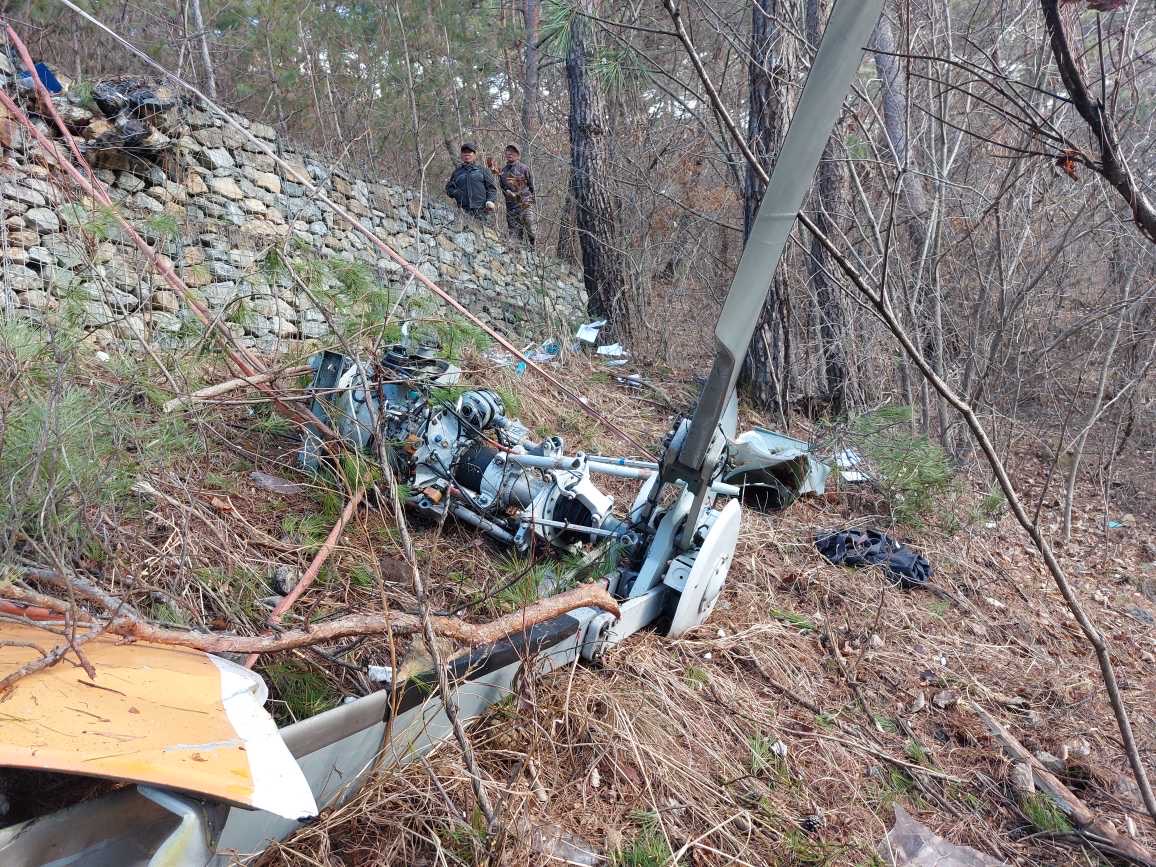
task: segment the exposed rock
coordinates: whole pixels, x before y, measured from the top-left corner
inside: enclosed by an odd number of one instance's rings
[[[281,192],[281,180],[275,173],[259,171],[254,174],[253,182],[259,187],[275,194]]]
[[[78,105],[67,117],[89,140],[109,136],[87,154],[95,173],[149,239],[162,242],[178,261],[178,273],[218,311],[240,296],[254,313],[244,324],[229,323],[230,329],[258,348],[285,349],[292,340],[325,338],[327,323],[306,296],[296,292],[287,273],[267,274],[254,259],[292,235],[303,243],[293,256],[335,257],[367,266],[391,292],[408,279],[404,269],[320,205],[311,193],[257,144],[208,113],[189,106],[149,120],[138,143],[162,145],[164,157],[126,150],[110,140],[127,130]],[[152,274],[116,222],[93,200],[67,201],[58,181],[40,162],[10,154],[7,169],[0,183],[6,239],[3,292],[31,316],[52,308],[58,298],[80,294],[88,325],[110,340],[161,336],[162,345],[175,345],[187,331],[177,296]],[[579,275],[567,267],[519,248],[504,249],[498,234],[464,219],[454,210],[396,186],[347,174],[279,143],[274,146],[293,170],[323,187],[432,278],[443,280],[460,301],[518,336],[530,336],[540,304],[529,305],[549,287],[544,313],[563,319],[584,315],[586,300]],[[187,233],[174,244],[148,218],[169,213]],[[261,142],[278,142],[272,127],[241,121]],[[357,316],[366,306],[354,300],[345,313]]]
[[[59,231],[60,225],[60,221],[54,212],[42,207],[32,207],[24,215],[25,219],[42,234]]]
[[[27,249],[27,257],[28,261],[41,268],[50,267],[55,266],[56,258],[52,252],[43,246],[32,246]]]
[[[7,235],[7,241],[10,247],[32,247],[40,242],[41,235],[34,231],[23,229],[13,231],[9,231]]]
[[[127,172],[121,172],[116,177],[116,186],[130,192],[138,192],[144,190],[146,186],[146,182],[134,174]]]
[[[37,272],[20,264],[12,263],[5,263],[0,272],[4,288],[18,292],[33,289],[39,289],[44,283]]]
[[[221,147],[208,148],[201,152],[198,157],[202,165],[213,170],[234,168],[236,164],[229,151]]]
[[[195,172],[190,172],[187,176],[185,182],[186,189],[189,195],[201,195],[208,192],[208,188],[199,173]]]
[[[173,313],[178,312],[180,305],[179,300],[177,296],[174,292],[166,290],[159,290],[152,293],[149,300],[152,310]]]
[[[154,311],[151,316],[151,320],[153,327],[160,330],[174,333],[180,331],[181,327],[181,320],[175,315],[166,312]]]
[[[26,308],[40,310],[55,310],[58,306],[58,301],[48,293],[41,290],[28,290],[17,295],[19,305]]]
[[[234,178],[228,177],[214,177],[209,180],[209,185],[213,192],[232,200],[239,200],[245,197]]]
[[[131,207],[141,210],[145,210],[154,213],[164,213],[164,205],[154,197],[144,192],[140,192],[135,194],[129,198],[128,203]]]
[[[21,204],[31,207],[40,207],[46,204],[46,199],[41,193],[30,187],[20,183],[6,183],[0,185],[0,196],[5,202],[6,210],[12,212],[14,204]]]

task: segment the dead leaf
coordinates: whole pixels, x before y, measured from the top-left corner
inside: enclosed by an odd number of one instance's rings
[[[1056,165],[1070,177],[1074,180],[1078,180],[1076,169],[1076,160],[1077,152],[1072,149],[1066,149],[1056,160]]]

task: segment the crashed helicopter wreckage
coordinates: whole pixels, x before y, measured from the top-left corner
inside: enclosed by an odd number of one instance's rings
[[[880,12],[881,0],[840,0],[834,6],[716,327],[716,358],[692,416],[676,424],[657,463],[565,454],[560,440],[533,441],[492,392],[476,388],[451,400],[437,392],[456,374],[422,347],[401,349],[371,363],[334,354],[323,354],[315,367],[316,414],[337,424],[341,435],[360,448],[384,445],[414,493],[410,505],[438,516],[446,510],[517,550],[537,540],[562,548],[603,538],[617,539],[627,555],[606,575],[594,576],[620,600],[620,618],[593,608],[578,609],[453,659],[448,666],[460,719],[468,720],[509,695],[525,665],[540,674],[598,654],[651,623],[662,622],[670,635],[679,635],[706,619],[719,596],[737,544],[742,506],[732,495],[720,509],[715,501],[736,491],[722,481],[735,431],[735,384],[773,274]],[[136,776],[143,782],[0,830],[0,863],[18,865],[59,864],[113,865],[233,863],[237,853],[254,853],[294,832],[299,821],[261,808],[254,798],[222,798],[164,774]],[[378,691],[279,730],[321,809],[345,802],[357,792],[375,767],[412,760],[449,735],[451,726],[432,674]],[[612,499],[594,485],[593,475],[632,475],[643,483],[626,514],[614,515]],[[318,460],[317,441],[308,437],[301,455],[307,465]]]
[[[360,361],[329,351],[314,357],[312,412],[351,447],[372,451],[377,440],[387,444],[388,459],[410,494],[408,506],[437,520],[449,514],[522,553],[539,544],[571,552],[584,543],[608,540],[617,545],[616,567],[601,578],[622,607],[622,618],[605,618],[592,610],[576,616],[598,623],[584,632],[582,655],[588,659],[665,614],[670,618],[669,633],[676,637],[706,620],[721,590],[737,540],[740,508],[735,500],[716,510],[712,502],[718,495],[738,496],[740,487],[719,482],[721,463],[702,498],[680,481],[674,503],[660,506],[661,466],[656,462],[581,454],[565,455],[563,438],[553,435],[535,443],[522,421],[507,417],[501,396],[491,389],[465,389],[454,395],[461,371],[437,357],[434,346],[419,343],[392,345],[377,362]],[[595,485],[594,475],[624,477],[644,482],[630,509],[620,517],[612,512],[614,500]],[[302,465],[315,470],[322,462],[321,438],[309,431],[300,454]],[[679,546],[679,529],[693,519],[695,532]],[[733,433],[736,411],[733,400],[724,427]],[[670,438],[685,435],[686,422]],[[696,500],[700,508],[694,519],[689,518]]]

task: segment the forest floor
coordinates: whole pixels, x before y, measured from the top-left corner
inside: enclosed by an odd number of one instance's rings
[[[934,568],[933,591],[897,589],[875,570],[855,571],[826,563],[813,548],[817,530],[888,525],[879,497],[852,488],[802,500],[776,515],[745,509],[740,548],[721,602],[706,625],[680,641],[645,632],[622,643],[597,666],[581,665],[540,678],[474,724],[470,735],[506,830],[499,840],[484,840],[470,825],[472,793],[455,743],[447,742],[423,763],[383,771],[367,791],[267,855],[267,863],[314,864],[560,864],[537,838],[572,835],[614,865],[709,864],[870,864],[899,804],[946,839],[1021,865],[1099,863],[1044,797],[1019,798],[1008,781],[1011,765],[960,700],[974,700],[1003,722],[1028,748],[1068,757],[1063,776],[1082,799],[1121,829],[1131,815],[1141,839],[1156,841],[1137,799],[1094,658],[1026,537],[980,473],[958,478],[918,526],[892,529],[928,557]],[[1101,493],[1090,483],[1082,489],[1072,539],[1062,550],[1065,565],[1112,647],[1141,747],[1150,762],[1156,750],[1156,574],[1151,498],[1133,503],[1120,528],[1107,529]],[[595,407],[647,441],[659,442],[672,417],[657,393],[630,394],[580,358],[566,367]],[[517,394],[528,424],[560,430],[574,448],[605,452],[616,447],[609,434],[592,434],[585,419],[532,379],[498,374],[498,386]],[[1016,475],[1038,491],[1048,467],[1025,446]],[[441,556],[461,546],[462,529],[435,543],[433,578],[453,574]],[[1040,522],[1058,527],[1059,491],[1045,497]],[[692,383],[663,382],[674,404],[694,394]],[[1152,492],[1150,468],[1138,467],[1127,483]]]
[[[260,863],[304,865],[564,864],[548,837],[581,841],[609,865],[881,865],[875,854],[900,805],[939,835],[1017,865],[1102,863],[1045,797],[1017,795],[1007,761],[966,704],[974,701],[1002,722],[1030,751],[1048,751],[1064,764],[1060,775],[1091,809],[1151,847],[1156,833],[1138,801],[1093,655],[1026,537],[979,468],[960,473],[905,525],[893,525],[887,499],[870,485],[844,485],[773,514],[745,508],[739,549],[721,600],[707,624],[678,641],[647,631],[615,647],[596,665],[581,664],[525,682],[518,696],[491,709],[468,729],[503,830],[494,837],[478,832],[470,784],[454,741],[447,741],[421,762],[383,770],[355,797],[263,855]],[[256,398],[240,393],[184,413],[181,439],[164,462],[142,470],[133,505],[104,515],[110,542],[98,559],[133,581],[117,587],[156,620],[257,632],[267,614],[276,567],[304,568],[344,506],[342,493],[295,473],[296,433]],[[1141,750],[1151,764],[1156,753],[1156,506],[1152,470],[1139,459],[1116,475],[1142,496],[1105,510],[1103,491],[1091,479],[1081,483],[1072,538],[1059,552],[1081,597],[1108,639]],[[534,565],[504,554],[467,527],[416,528],[419,560],[438,608],[467,605],[469,617],[485,619],[523,604],[534,577],[505,586]],[[315,585],[294,609],[301,618],[380,607],[383,593],[393,608],[413,607],[391,516],[372,507],[357,514]],[[291,722],[373,688],[357,668],[387,661],[380,641],[262,660],[279,722]],[[688,408],[697,387],[669,370],[643,372],[661,386],[628,391],[603,366],[576,355],[563,370],[593,406],[644,442],[659,444],[678,408]],[[569,449],[606,453],[630,451],[536,378],[471,355],[463,365],[467,382],[497,388],[532,431],[564,435]],[[884,528],[925,554],[934,569],[931,589],[898,590],[878,571],[828,565],[813,548],[816,531],[848,527]],[[1009,452],[1032,507],[1048,471],[1031,439],[1013,440]],[[1056,529],[1062,495],[1057,477],[1041,504],[1041,525]],[[255,484],[252,472],[272,473],[302,486],[286,495]],[[196,360],[199,382],[226,378],[220,362]],[[141,389],[105,367],[91,373],[109,387]],[[633,496],[632,482],[611,480],[619,505]],[[808,438],[802,421],[791,434]]]

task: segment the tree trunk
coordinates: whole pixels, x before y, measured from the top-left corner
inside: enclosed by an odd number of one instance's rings
[[[217,100],[217,90],[214,70],[210,56],[208,36],[201,10],[200,0],[191,0],[191,14],[199,43],[204,70],[206,94],[210,99]]]
[[[871,43],[876,69],[882,83],[881,96],[887,144],[899,172],[898,181],[902,195],[897,198],[896,206],[899,210],[897,222],[910,246],[911,273],[904,287],[904,301],[912,329],[942,378],[945,374],[942,293],[934,274],[937,237],[930,221],[931,212],[924,189],[924,180],[912,155],[909,135],[907,78],[900,64],[892,24],[885,11],[880,17]],[[924,383],[921,388],[920,426],[925,433],[932,434],[933,400],[935,417],[940,420],[938,435],[946,445],[946,403]],[[924,310],[925,298],[930,300],[931,310]]]
[[[540,14],[539,0],[525,0],[524,13],[525,30],[524,79],[522,113],[522,153],[523,161],[530,165],[534,123],[537,113],[539,88],[538,75],[538,48],[537,44]]]
[[[807,260],[808,277],[818,305],[822,373],[832,416],[841,416],[846,412],[848,371],[843,342],[845,329],[841,297],[829,274],[829,258],[821,243],[812,235],[809,256]],[[814,204],[814,221],[826,235],[832,235],[834,218],[843,195],[842,174],[831,144],[840,129],[837,123],[831,138],[826,144],[820,161],[812,200]],[[822,21],[827,12],[825,0],[806,0],[806,33],[808,42],[816,49],[821,39]]]
[[[576,13],[571,18],[569,45],[565,63],[570,98],[569,135],[571,154],[571,188],[590,314],[609,318],[620,334],[630,325],[621,307],[624,299],[625,265],[619,238],[616,204],[609,188],[609,145],[605,99],[591,73],[591,63],[594,47],[590,15],[594,13],[595,0],[581,0]]]
[[[754,0],[752,7],[751,51],[749,65],[748,139],[752,152],[770,175],[784,133],[784,100],[786,63],[783,54],[782,36],[776,19],[779,9],[779,0]],[[756,331],[742,368],[739,382],[757,406],[776,407],[781,418],[785,418],[789,361],[789,323],[785,313],[788,288],[781,263],[772,278]],[[749,164],[746,169],[744,196],[744,242],[749,236],[766,185]]]
[[[881,95],[884,125],[889,147],[898,168],[907,169],[909,162],[909,146],[907,109],[908,101],[906,82],[897,56],[894,32],[885,11],[880,17],[873,38],[871,46],[877,73],[881,81]],[[920,178],[916,175],[904,179],[904,187],[911,210],[916,218],[926,212],[927,206]]]

